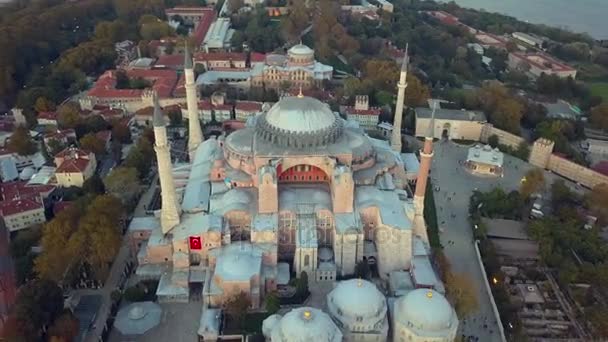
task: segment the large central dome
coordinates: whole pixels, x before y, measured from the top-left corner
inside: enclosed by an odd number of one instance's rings
[[[323,130],[331,127],[337,119],[328,106],[313,98],[301,96],[302,97],[284,97],[271,108],[266,115],[266,121],[272,126],[292,132],[313,132]]]
[[[264,114],[257,120],[256,135],[261,138],[269,142],[286,147],[294,147],[301,148],[321,146],[333,143],[341,136],[343,125],[342,120],[325,104],[316,99],[300,95],[296,97],[284,97],[271,108],[268,112]]]

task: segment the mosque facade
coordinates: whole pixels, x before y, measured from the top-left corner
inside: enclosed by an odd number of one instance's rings
[[[154,127],[162,203],[155,225],[144,234],[138,254],[139,265],[137,271],[138,276],[160,279],[157,294],[159,301],[189,301],[192,295],[203,297],[203,307],[215,310],[242,291],[250,298],[252,308],[260,308],[266,294],[288,284],[290,278],[305,273],[314,281],[334,280],[336,274],[346,276],[354,274],[356,263],[363,262],[376,265],[380,277],[387,281],[392,273],[409,271],[415,258],[415,246],[422,244],[428,247],[422,208],[423,191],[410,189],[400,155],[401,137],[393,135],[391,144],[367,136],[357,124],[343,119],[326,104],[301,95],[283,98],[268,110],[249,120],[247,126],[224,137],[202,141],[198,125],[190,125],[189,163],[172,164],[162,112],[155,99]],[[273,341],[295,341],[282,326],[331,319],[323,324],[328,330],[338,325],[339,329],[318,341],[339,341],[345,336],[371,336],[375,340],[386,340],[388,328],[387,302],[372,283],[352,281],[340,283],[327,298],[328,314],[303,310],[274,319],[273,327],[268,329]],[[418,184],[429,175],[431,139],[425,143],[424,174],[419,176]],[[374,303],[370,307],[352,304],[342,293],[350,293]],[[198,122],[198,113],[188,108],[190,122]],[[195,92],[188,92],[188,105],[197,103]],[[405,85],[401,83],[398,98],[404,99]],[[187,77],[186,89],[194,81]],[[403,106],[395,112],[400,119]],[[405,82],[405,67],[400,82]]]

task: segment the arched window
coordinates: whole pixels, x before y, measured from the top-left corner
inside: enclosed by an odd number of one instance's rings
[[[307,254],[304,258],[304,266],[309,266],[310,260],[310,256],[308,255]]]

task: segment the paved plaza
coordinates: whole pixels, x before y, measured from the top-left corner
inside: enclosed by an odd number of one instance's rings
[[[440,187],[439,191],[434,192],[441,238],[441,242],[444,247],[444,252],[450,261],[455,272],[468,274],[475,285],[478,294],[479,308],[477,314],[461,319],[462,329],[461,334],[477,336],[480,341],[501,341],[491,305],[490,297],[484,284],[485,280],[479,266],[473,244],[473,238],[468,218],[469,198],[474,190],[488,191],[496,187],[501,187],[506,191],[517,190],[522,177],[532,166],[518,159],[508,155],[504,156],[504,177],[500,178],[475,176],[464,169],[458,161],[465,161],[469,146],[463,146],[447,141],[437,141],[435,145],[435,152],[431,175],[434,188]]]

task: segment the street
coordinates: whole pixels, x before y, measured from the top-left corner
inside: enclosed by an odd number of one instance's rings
[[[451,142],[437,141],[435,145],[435,152],[431,174],[434,188],[439,187],[440,191],[434,192],[441,242],[444,247],[444,252],[451,263],[454,272],[467,274],[475,286],[478,294],[479,309],[477,313],[468,317],[461,317],[461,334],[478,337],[480,341],[501,341],[496,320],[492,308],[489,295],[484,284],[485,279],[479,266],[473,244],[473,238],[468,217],[469,199],[475,188],[481,191],[488,191],[497,186],[509,191],[518,189],[522,177],[531,166],[516,158],[505,155],[505,174],[503,178],[492,178],[475,176],[469,173],[459,164],[459,160],[465,160],[469,146],[457,145]]]
[[[79,295],[90,294],[94,294],[101,295],[103,299],[101,306],[89,331],[84,341],[89,342],[96,342],[101,341],[101,336],[103,332],[106,321],[111,309],[111,300],[110,296],[111,292],[117,289],[123,280],[123,272],[127,263],[133,257],[130,252],[128,240],[125,235],[123,239],[121,247],[113,263],[108,277],[103,287],[95,290],[91,289],[81,290],[76,291]],[[150,198],[154,193],[156,188],[158,174],[152,181],[151,185],[141,197],[139,202],[134,212],[134,216],[145,216],[145,211],[144,206],[149,202]]]

